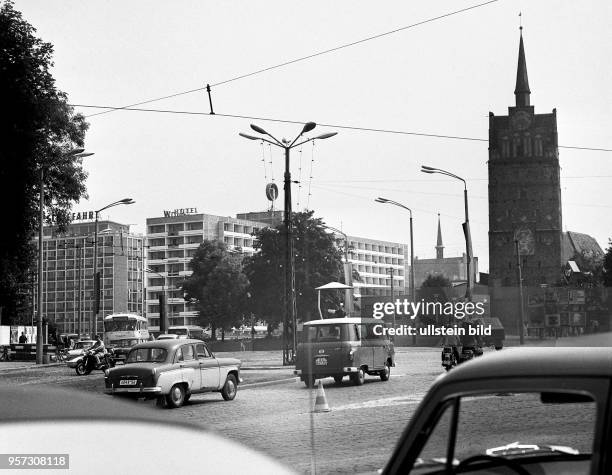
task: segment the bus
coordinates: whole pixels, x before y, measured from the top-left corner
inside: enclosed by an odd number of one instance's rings
[[[181,337],[186,338],[190,338],[204,340],[210,338],[210,332],[199,326],[191,325],[183,325],[181,326],[169,326],[167,332],[169,334],[175,334]]]
[[[104,341],[105,345],[118,346],[132,346],[138,343],[144,342],[149,340],[149,333],[146,318],[135,314],[124,313],[110,314],[104,318]]]

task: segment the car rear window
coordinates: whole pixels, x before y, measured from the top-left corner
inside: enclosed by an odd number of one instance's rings
[[[130,351],[126,360],[126,363],[147,362],[165,362],[167,355],[167,350],[162,348],[135,348]]]

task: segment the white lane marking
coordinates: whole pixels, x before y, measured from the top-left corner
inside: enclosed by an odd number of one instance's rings
[[[354,410],[359,409],[381,407],[394,406],[419,403],[424,398],[424,393],[418,393],[412,395],[383,398],[338,406],[333,408],[334,411],[343,410]]]

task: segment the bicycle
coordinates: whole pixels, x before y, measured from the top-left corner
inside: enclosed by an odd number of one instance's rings
[[[12,358],[11,357],[8,346],[2,346],[0,350],[0,361],[8,361]]]
[[[55,356],[56,362],[61,363],[63,363],[67,361],[68,350],[59,348],[57,348],[56,351]]]

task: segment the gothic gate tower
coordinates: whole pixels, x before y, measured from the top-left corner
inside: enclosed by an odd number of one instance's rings
[[[515,292],[503,292],[500,288],[518,287],[516,244],[518,240],[524,286],[536,286],[557,283],[561,277],[562,253],[562,224],[559,157],[558,152],[556,108],[549,114],[536,114],[531,103],[524,46],[521,27],[515,94],[516,102],[514,107],[508,107],[508,116],[497,116],[489,113],[489,155],[488,168],[489,190],[489,256],[492,315],[516,320],[518,307],[512,304],[510,309],[502,309],[502,300],[506,300],[504,307],[508,307],[507,297]]]

